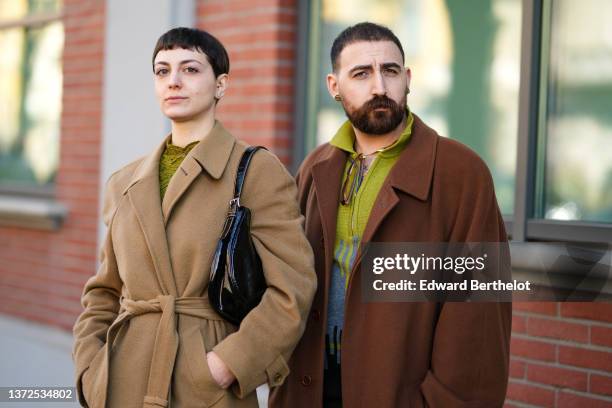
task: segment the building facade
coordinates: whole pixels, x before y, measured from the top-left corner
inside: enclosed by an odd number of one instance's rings
[[[490,166],[510,237],[519,244],[512,264],[516,271],[543,284],[543,271],[518,249],[526,243],[553,241],[608,248],[612,240],[612,115],[609,110],[612,95],[612,35],[606,17],[612,10],[608,0],[586,0],[578,7],[570,0],[474,0],[469,4],[455,0],[309,0],[13,0],[0,2],[0,43],[5,51],[0,63],[0,290],[0,312],[70,330],[79,311],[82,285],[96,271],[99,242],[105,231],[99,218],[104,182],[114,170],[149,152],[170,129],[154,99],[150,53],[159,34],[174,26],[194,26],[208,30],[225,44],[230,56],[230,88],[219,106],[221,122],[234,134],[250,143],[268,146],[293,172],[308,152],[331,137],[344,115],[325,90],[324,75],[330,71],[329,50],[333,39],[344,27],[366,19],[387,25],[400,36],[413,77],[409,106],[442,134],[460,140],[478,152]],[[612,406],[612,304],[603,302],[533,302],[514,304],[508,407],[540,406],[545,407]],[[612,275],[579,280],[602,293],[612,293]]]

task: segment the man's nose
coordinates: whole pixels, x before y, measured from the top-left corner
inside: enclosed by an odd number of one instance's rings
[[[373,81],[374,81],[372,89],[372,94],[377,95],[386,95],[387,92],[385,82],[383,76],[381,72],[375,72],[373,76]]]

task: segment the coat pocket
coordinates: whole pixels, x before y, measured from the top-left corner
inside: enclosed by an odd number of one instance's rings
[[[186,328],[184,332],[181,336],[181,341],[184,346],[185,352],[189,354],[186,357],[189,367],[194,388],[197,392],[199,401],[203,402],[207,408],[212,406],[225,396],[227,391],[218,386],[218,385],[212,377],[206,358],[206,350],[202,336],[199,327],[199,322],[196,320]]]
[[[103,387],[107,386],[106,370],[103,365],[106,357],[106,350],[107,346],[106,344],[97,351],[89,366],[84,372],[81,378],[81,380],[83,395],[89,407],[95,407],[100,404],[96,404],[97,399]]]

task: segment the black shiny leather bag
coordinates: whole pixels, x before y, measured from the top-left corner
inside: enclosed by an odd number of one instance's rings
[[[254,307],[258,305],[267,287],[260,258],[257,253],[251,237],[250,228],[251,213],[249,208],[240,205],[240,196],[250,161],[254,154],[262,146],[253,146],[246,149],[239,163],[233,198],[230,202],[230,206],[221,237],[218,242],[213,259],[208,290],[209,300],[213,308],[225,319],[234,324],[239,325],[242,320]]]

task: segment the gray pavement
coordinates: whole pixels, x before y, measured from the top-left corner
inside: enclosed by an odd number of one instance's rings
[[[0,314],[0,387],[73,387],[73,366],[71,358],[72,337],[71,333],[61,330]],[[58,408],[79,406],[78,402],[0,402],[0,407],[53,407]]]
[[[73,387],[73,365],[71,357],[72,337],[70,332],[0,314],[0,387]],[[0,402],[0,407],[37,408],[49,407],[62,408],[70,408],[80,406],[77,402]],[[268,387],[265,385],[257,389],[259,401],[261,408],[267,406]]]

